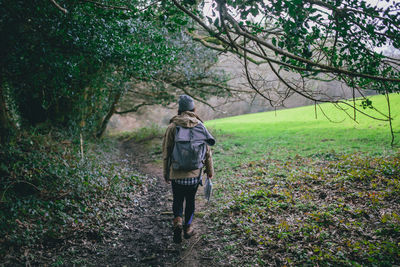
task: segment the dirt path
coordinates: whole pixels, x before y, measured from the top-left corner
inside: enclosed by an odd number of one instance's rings
[[[111,218],[106,225],[102,225],[102,233],[93,232],[77,233],[77,235],[53,245],[49,244],[42,248],[41,255],[38,261],[38,265],[43,266],[175,266],[212,266],[219,265],[212,262],[212,258],[201,256],[206,254],[209,245],[203,235],[208,233],[204,220],[198,216],[194,219],[194,225],[198,234],[180,244],[174,244],[172,240],[172,222],[173,216],[171,211],[172,201],[171,185],[165,183],[162,177],[161,158],[160,150],[161,138],[155,138],[144,143],[136,143],[132,141],[125,141],[120,144],[119,155],[120,160],[131,169],[142,174],[144,182],[139,192],[135,193],[131,200],[116,201],[113,206],[125,214],[121,217],[115,217],[115,221]],[[203,197],[203,188],[200,186],[196,199],[196,212],[206,213]]]
[[[174,244],[172,240],[172,199],[171,186],[162,179],[161,154],[161,138],[155,138],[141,143],[126,141],[120,143],[119,148],[110,152],[110,158],[120,161],[121,167],[135,175],[140,174],[143,184],[137,184],[137,191],[116,197],[112,197],[104,207],[107,211],[103,213],[98,209],[95,216],[107,216],[99,226],[97,220],[89,221],[87,225],[70,233],[62,239],[50,239],[32,248],[27,246],[20,250],[10,252],[8,263],[0,266],[186,266],[211,266],[220,265],[213,262],[211,257],[207,257],[207,251],[211,250],[209,241],[205,237],[208,233],[204,218],[207,214],[203,191],[203,187],[199,188],[196,198],[196,215],[202,212],[203,216],[195,216],[194,223],[197,234],[188,240],[184,239],[181,244]],[[25,258],[20,257],[22,252]]]
[[[121,157],[126,158],[134,164],[141,173],[148,176],[149,184],[146,191],[132,203],[132,207],[127,207],[127,215],[120,224],[124,227],[114,230],[114,238],[105,243],[103,248],[97,250],[98,252],[94,260],[104,266],[206,266],[212,265],[209,259],[201,256],[202,248],[207,244],[203,239],[201,235],[206,233],[207,229],[201,218],[197,217],[194,224],[198,234],[193,237],[189,240],[185,240],[180,244],[174,244],[172,241],[172,231],[171,224],[173,215],[171,213],[172,197],[170,185],[166,184],[162,178],[162,171],[160,161],[150,163],[152,156],[147,150],[148,145],[140,144],[130,141],[122,142],[121,149]],[[196,211],[204,212],[205,206],[202,193],[202,188],[200,186],[196,200]],[[157,143],[162,141],[158,139],[150,141]],[[153,158],[160,158],[161,155],[154,155],[153,153]]]

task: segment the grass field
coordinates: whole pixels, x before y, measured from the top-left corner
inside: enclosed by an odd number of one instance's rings
[[[317,108],[317,120],[313,106],[239,116],[210,121],[206,124],[217,137],[217,144],[213,149],[216,173],[214,194],[209,221],[213,234],[204,237],[211,242],[207,254],[215,256],[215,263],[238,266],[277,265],[306,265],[361,266],[365,265],[390,266],[400,263],[400,156],[399,152],[400,126],[400,95],[391,95],[391,104],[394,130],[397,139],[394,148],[390,146],[391,138],[388,123],[371,119],[358,113],[356,123],[343,112],[329,104],[320,106],[331,122]],[[386,102],[384,96],[375,96],[370,99],[381,111],[386,112]],[[370,115],[374,110],[367,109]]]
[[[259,159],[266,156],[280,159],[296,155],[307,156],[318,155],[333,152],[340,153],[361,152],[370,155],[383,155],[394,152],[390,145],[391,137],[388,122],[374,120],[357,112],[356,116],[357,122],[353,120],[342,111],[331,104],[322,104],[315,114],[315,106],[310,106],[260,113],[251,114],[208,121],[205,125],[218,135],[220,148],[216,153],[221,153],[225,161],[237,163]],[[392,94],[391,99],[391,105],[394,131],[396,138],[394,151],[400,142],[400,94]],[[375,107],[386,114],[387,104],[384,96],[375,96],[371,98]],[[377,112],[359,107],[363,112],[383,118]],[[347,112],[353,115],[353,111],[348,108]],[[329,119],[324,116],[321,109]],[[227,157],[229,153],[234,155]]]

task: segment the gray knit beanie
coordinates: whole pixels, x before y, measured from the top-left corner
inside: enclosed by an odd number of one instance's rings
[[[195,106],[194,107],[194,102],[192,98],[190,96],[186,95],[181,95],[178,102],[179,104],[179,111],[183,112],[186,111],[193,110]]]

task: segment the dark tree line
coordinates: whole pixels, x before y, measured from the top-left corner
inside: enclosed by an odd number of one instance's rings
[[[0,127],[1,139],[3,143],[12,132],[21,128],[33,126],[52,126],[61,127],[73,132],[83,132],[94,135],[101,136],[105,129],[108,121],[114,112],[134,111],[144,105],[155,104],[162,104],[166,105],[175,100],[177,94],[188,92],[196,98],[204,100],[211,95],[228,93],[223,86],[212,89],[211,84],[223,84],[225,78],[219,73],[207,72],[203,70],[216,63],[216,53],[188,39],[184,32],[190,27],[189,18],[178,12],[175,7],[166,1],[157,5],[151,5],[144,1],[45,1],[0,1],[0,30],[2,38],[0,53]],[[125,110],[117,109],[118,103],[127,90],[127,84],[138,82],[149,84],[142,93],[147,98],[137,97],[130,103],[125,104]],[[181,69],[183,63],[193,67]],[[202,88],[201,92],[191,88]]]

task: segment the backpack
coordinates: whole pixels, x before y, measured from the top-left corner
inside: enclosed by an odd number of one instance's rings
[[[198,123],[195,127],[191,128],[187,128],[177,125],[175,135],[174,146],[171,157],[171,165],[174,170],[178,170],[189,171],[199,169],[203,167],[207,149],[207,145],[213,146],[215,143],[214,137],[210,134],[202,123]]]

